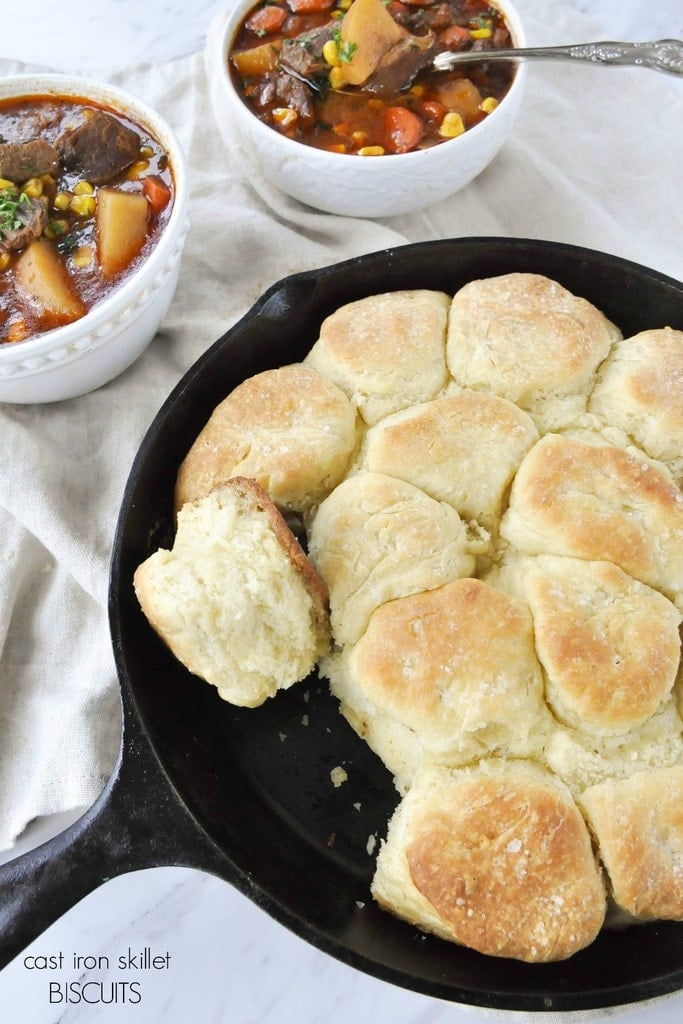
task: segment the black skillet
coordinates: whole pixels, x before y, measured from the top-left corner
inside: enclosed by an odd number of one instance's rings
[[[0,965],[4,965],[52,922],[109,877],[151,866],[184,865],[206,870],[227,880],[286,926],[322,950],[367,973],[412,990],[459,1003],[511,1010],[576,1010],[632,1003],[683,988],[683,924],[661,923],[602,933],[590,947],[564,963],[539,966],[489,958],[420,933],[376,908],[367,895],[374,861],[367,848],[369,835],[381,837],[396,800],[389,775],[338,714],[337,707],[316,676],[254,710],[235,709],[220,701],[212,688],[189,676],[152,633],[138,608],[131,585],[133,570],[151,551],[172,541],[172,492],[177,466],[214,406],[243,379],[262,370],[301,359],[313,343],[321,320],[342,303],[385,290],[420,287],[453,292],[470,279],[515,271],[544,273],[595,304],[626,333],[667,325],[683,330],[683,284],[633,263],[585,249],[541,241],[489,238],[466,238],[405,245],[285,279],[271,287],[242,320],[217,341],[184,376],[156,416],[138,453],[124,494],[111,563],[110,623],[122,694],[125,727],[119,764],[97,803],[65,833],[0,869]],[[349,780],[338,789],[331,786],[330,770],[343,765]]]

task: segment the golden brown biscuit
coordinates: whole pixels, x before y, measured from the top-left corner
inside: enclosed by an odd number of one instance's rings
[[[385,416],[411,405],[432,399],[445,384],[448,376],[445,363],[446,328],[450,297],[441,292],[426,290],[404,290],[374,295],[342,306],[323,321],[317,341],[305,359],[306,365],[316,368],[343,391],[359,409],[366,423],[373,424]]]
[[[153,628],[187,669],[216,687],[222,698],[238,706],[254,707],[311,673],[317,659],[329,648],[330,636],[326,589],[272,501],[254,481],[233,477],[225,486],[196,501],[185,503],[179,512],[176,536],[171,550],[159,549],[139,566],[134,575],[134,586],[141,608]]]
[[[449,318],[447,353],[448,369],[460,385],[491,392],[506,398],[528,411],[542,431],[555,430],[572,422],[585,410],[588,391],[596,369],[620,334],[601,312],[586,300],[573,295],[558,283],[540,275],[515,273],[469,282],[454,295]]]
[[[375,473],[361,473],[342,482],[319,507],[309,531],[308,554],[329,589],[332,627],[335,639],[340,644],[355,642],[364,631],[373,610],[387,601],[413,593],[438,587],[451,580],[469,575],[474,567],[474,559],[467,549],[466,530],[456,511],[446,504],[434,500],[413,485]]]
[[[331,679],[332,692],[340,699],[342,711],[399,780],[402,789],[425,757],[454,767],[493,753],[524,757],[539,749],[547,714],[543,703],[541,670],[535,654],[530,615],[524,605],[478,579],[460,579],[436,589],[391,601],[372,613],[367,629],[357,644],[323,661],[321,671]]]
[[[396,811],[378,858],[371,891],[381,906],[425,930],[489,955],[539,963],[566,959],[595,939],[607,911],[604,885],[583,818],[569,792],[547,772],[529,762],[483,761],[479,766],[451,772],[434,770],[421,773]]]
[[[667,475],[651,463],[616,446],[598,442],[591,444],[566,436],[549,434],[542,438],[523,460],[511,488],[509,505],[501,523],[501,535],[512,547],[529,554],[564,554],[586,559],[611,561],[635,578],[662,592],[678,605],[683,591],[683,496]]]
[[[588,405],[588,411],[598,416],[604,425],[619,428],[649,456],[665,464],[679,484],[683,477],[683,332],[666,328],[645,331],[617,343],[600,367]]]
[[[556,556],[541,556],[519,560],[517,568],[519,593],[526,598],[532,613],[536,649],[546,676],[546,697],[558,720],[592,735],[617,735],[633,728],[652,716],[672,690],[680,659],[679,625],[682,617],[673,604],[660,593],[635,580],[613,564]]]
[[[180,468],[176,485],[175,504],[178,509],[187,501],[204,496],[234,476],[254,478],[280,508],[289,512],[303,512],[329,493],[342,477],[357,444],[355,408],[339,389],[311,368],[294,364],[277,369],[264,371],[244,381],[217,406],[206,425],[194,442]]]
[[[397,477],[415,485],[437,500],[450,503],[465,521],[476,520],[489,532],[497,528],[503,497],[523,457],[538,439],[538,433],[531,419],[514,404],[494,395],[463,390],[388,417],[367,433],[363,461],[368,470]]]
[[[672,767],[642,773],[625,780],[610,779],[587,790],[578,800],[598,841],[599,852],[609,877],[615,902],[634,917],[648,919],[683,920],[683,763]]]

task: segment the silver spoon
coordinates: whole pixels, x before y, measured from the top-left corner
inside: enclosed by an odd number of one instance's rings
[[[432,68],[436,71],[450,70],[461,64],[497,60],[539,59],[544,60],[565,60],[607,65],[637,66],[674,74],[683,74],[683,41],[674,39],[664,39],[659,41],[637,43],[604,41],[548,47],[445,52],[439,54],[432,60]]]

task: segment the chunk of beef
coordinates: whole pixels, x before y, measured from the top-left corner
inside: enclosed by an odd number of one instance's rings
[[[388,96],[409,87],[419,72],[429,65],[438,51],[439,47],[435,34],[430,32],[424,36],[409,36],[401,40],[392,47],[382,60],[379,66],[362,86],[363,90],[378,95]]]
[[[48,216],[46,200],[41,197],[33,199],[24,197],[17,207],[14,217],[16,226],[0,229],[0,252],[20,251],[34,239],[41,235],[47,223]]]
[[[303,128],[311,126],[316,121],[315,95],[311,89],[304,83],[288,74],[285,70],[278,75],[276,86],[276,96],[283,106],[296,110]]]
[[[338,22],[331,21],[317,29],[304,32],[292,38],[283,41],[280,51],[280,65],[308,78],[321,74],[327,76],[329,72],[329,66],[322,56],[322,51],[325,43],[333,38],[335,28],[339,28]]]
[[[20,184],[32,177],[48,174],[56,174],[59,169],[59,154],[55,148],[46,141],[41,139],[36,139],[29,142],[18,144],[8,143],[0,144],[0,178],[8,179],[16,184]]]
[[[280,71],[269,72],[261,76],[246,88],[245,94],[253,105],[259,107],[277,106],[288,107],[295,110],[299,116],[302,126],[308,127],[316,121],[315,94],[307,85],[284,70]]]
[[[74,128],[68,129],[57,141],[57,147],[66,168],[76,170],[92,183],[97,185],[106,183],[129,167],[138,157],[141,141],[137,133],[106,112],[98,109],[87,109],[84,121]]]

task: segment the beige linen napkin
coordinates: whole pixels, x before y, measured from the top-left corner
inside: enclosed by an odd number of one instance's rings
[[[226,115],[221,112],[211,45],[206,53],[160,65],[111,70],[99,76],[142,97],[170,120],[186,150],[191,170],[191,223],[178,290],[162,329],[146,353],[124,375],[93,394],[62,403],[42,406],[0,405],[0,848],[8,848],[32,818],[93,802],[113,767],[120,735],[119,699],[106,613],[109,556],[123,488],[138,445],[161,403],[188,367],[277,280],[286,275],[405,242],[452,236],[487,235],[545,238],[599,249],[642,263],[676,277],[682,277],[680,170],[683,165],[683,97],[654,72],[537,65],[530,68],[525,102],[515,134],[490,167],[453,198],[418,213],[375,222],[318,213],[283,195],[246,164]],[[516,0],[533,44],[595,38],[595,27],[558,0]],[[0,60],[0,75],[37,70]],[[210,26],[209,44],[223,23],[223,15]]]

